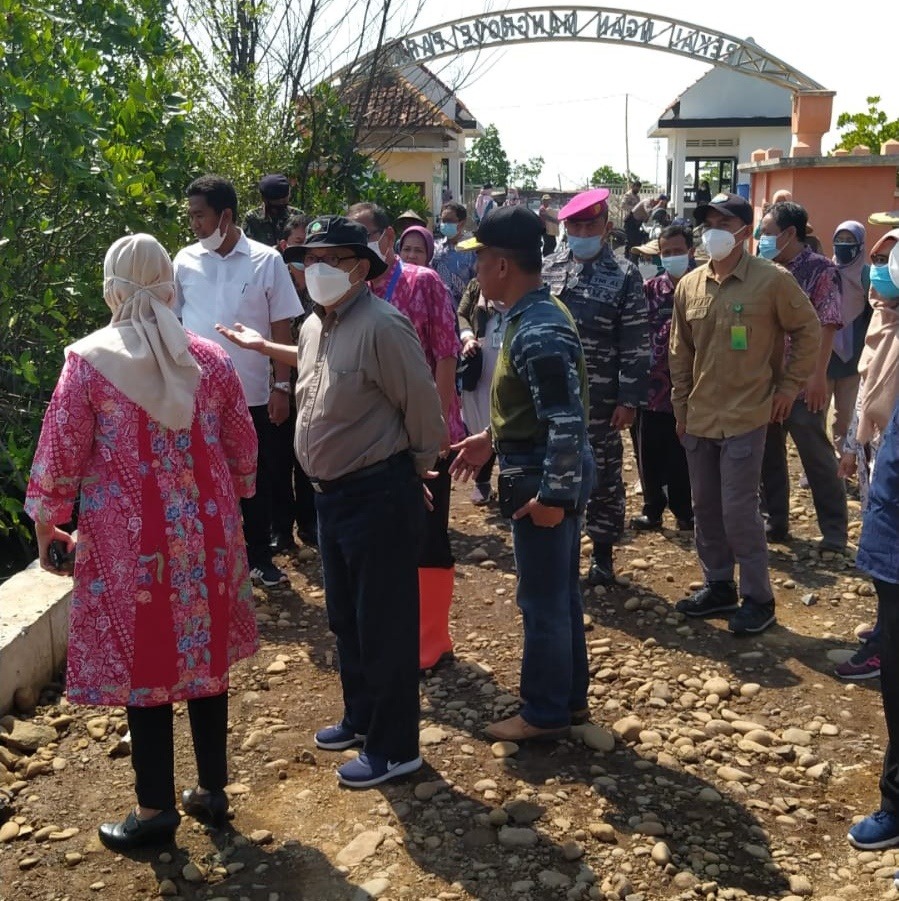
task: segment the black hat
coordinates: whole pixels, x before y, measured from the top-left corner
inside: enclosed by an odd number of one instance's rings
[[[718,193],[707,203],[699,204],[694,211],[694,218],[698,224],[704,223],[708,210],[713,209],[727,216],[736,217],[742,220],[744,224],[751,225],[753,221],[753,212],[752,207],[748,201],[737,194],[729,193]]]
[[[276,200],[288,198],[290,191],[290,184],[286,176],[282,174],[269,174],[260,179],[258,186],[261,196],[267,200]]]
[[[532,250],[539,249],[545,229],[538,215],[523,205],[494,208],[483,218],[473,237],[460,242],[457,247],[462,250],[476,250],[485,247],[494,247],[509,250]]]
[[[303,261],[307,250],[316,248],[343,247],[354,250],[358,257],[366,259],[370,262],[369,279],[376,279],[387,270],[386,262],[368,246],[368,232],[364,226],[343,216],[323,216],[315,219],[307,226],[305,244],[288,246],[284,249],[283,256],[286,263]]]

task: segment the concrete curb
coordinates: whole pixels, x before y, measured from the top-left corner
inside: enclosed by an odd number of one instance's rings
[[[43,571],[35,560],[30,566],[0,585],[0,717],[11,710],[15,692],[20,688],[32,689],[36,695],[59,672],[66,657],[72,579]]]

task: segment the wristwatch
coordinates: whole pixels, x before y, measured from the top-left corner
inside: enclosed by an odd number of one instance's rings
[[[283,381],[281,382],[274,382],[272,387],[274,391],[284,392],[282,393],[290,394],[291,388],[289,381]]]

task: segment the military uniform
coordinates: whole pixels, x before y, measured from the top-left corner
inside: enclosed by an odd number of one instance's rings
[[[272,247],[276,246],[281,239],[288,220],[293,216],[302,213],[299,209],[289,206],[281,208],[275,218],[269,218],[266,214],[264,205],[249,211],[245,217],[243,225],[243,231],[249,238]]]
[[[578,328],[585,356],[589,385],[589,411],[588,432],[596,463],[596,481],[587,507],[586,530],[595,545],[613,545],[623,536],[625,517],[625,492],[622,477],[622,444],[620,432],[609,424],[612,413],[618,405],[636,408],[645,405],[649,381],[650,357],[647,316],[642,277],[634,265],[615,256],[606,243],[598,257],[588,262],[577,262],[566,246],[545,260],[543,277],[551,292],[567,306]]]

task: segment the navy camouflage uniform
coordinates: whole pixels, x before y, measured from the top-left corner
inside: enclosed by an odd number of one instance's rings
[[[596,480],[586,510],[586,530],[595,545],[612,546],[622,538],[625,520],[625,491],[622,476],[622,442],[620,432],[609,424],[616,405],[637,408],[645,405],[649,386],[650,354],[647,314],[642,277],[634,264],[617,257],[605,243],[601,252],[594,260],[579,263],[565,246],[544,261],[543,277],[551,292],[567,306],[576,322],[584,351],[589,383],[589,409],[588,432],[596,463]]]
[[[539,527],[527,516],[511,522],[518,579],[516,599],[523,616],[525,638],[521,674],[522,716],[527,723],[542,728],[568,727],[572,712],[587,708],[588,667],[579,576],[580,554],[580,516],[589,494],[594,467],[586,440],[587,371],[575,324],[565,307],[544,288],[530,292],[504,314],[505,328],[491,388],[491,431],[499,459],[501,476],[515,466],[541,472],[537,500],[543,505],[563,508],[567,512],[560,524],[552,528]]]

